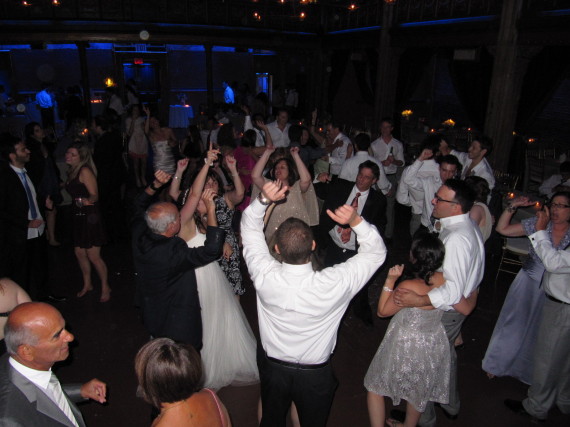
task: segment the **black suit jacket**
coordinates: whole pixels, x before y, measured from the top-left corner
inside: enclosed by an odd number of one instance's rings
[[[205,246],[198,248],[189,248],[184,240],[176,236],[169,238],[153,233],[148,227],[144,218],[145,211],[154,199],[143,191],[135,199],[135,216],[132,235],[135,268],[137,272],[137,301],[142,309],[145,326],[153,337],[167,337],[177,341],[189,343],[199,350],[202,345],[202,328],[200,306],[194,268],[213,262],[221,256],[226,231],[217,227],[207,227]]]
[[[28,215],[29,205],[26,192],[18,175],[10,166],[8,162],[0,161],[0,276],[7,275],[11,277],[17,267],[14,263],[24,263],[25,248],[28,234]],[[38,206],[43,217],[45,217],[42,211],[43,203],[38,199]]]
[[[6,354],[0,358],[0,427],[75,427],[64,413],[42,390],[13,368],[9,363],[9,355]],[[68,399],[69,405],[80,427],[86,427],[81,414],[74,403],[84,400],[80,394],[81,384],[66,385],[62,384],[62,388]]]
[[[338,179],[331,184],[319,183],[314,186],[318,197],[325,201],[321,213],[317,235],[317,239],[320,246],[325,247],[333,243],[328,233],[336,224],[326,212],[327,208],[333,211],[340,206],[347,203],[347,199],[356,183],[340,179]],[[370,223],[376,226],[379,232],[383,235],[386,223],[386,197],[380,192],[370,188],[369,194],[362,210],[361,216]]]

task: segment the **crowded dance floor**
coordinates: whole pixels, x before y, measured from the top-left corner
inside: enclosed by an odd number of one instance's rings
[[[570,425],[570,147],[568,143],[570,101],[569,8],[568,1],[489,0],[318,0],[205,0],[170,2],[7,1],[0,6],[0,364],[0,425],[13,426],[385,426]]]

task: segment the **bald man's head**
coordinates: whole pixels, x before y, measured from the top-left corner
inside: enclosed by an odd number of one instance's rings
[[[19,305],[10,313],[5,326],[5,340],[8,353],[20,363],[33,369],[42,370],[49,370],[55,362],[65,360],[69,354],[68,343],[74,340],[74,336],[65,329],[65,322],[59,311],[50,305],[43,303],[32,302]]]
[[[177,208],[174,204],[166,202],[159,202],[150,206],[146,211],[145,218],[147,225],[152,232],[158,234],[168,237],[172,237],[178,233],[180,229],[180,216]]]

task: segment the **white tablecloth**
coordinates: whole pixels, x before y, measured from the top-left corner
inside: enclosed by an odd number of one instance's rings
[[[192,106],[170,105],[169,110],[169,127],[174,128],[186,128],[189,124],[189,120],[193,118],[194,116],[193,110]]]

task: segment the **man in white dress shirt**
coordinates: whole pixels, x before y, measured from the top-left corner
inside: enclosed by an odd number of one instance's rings
[[[442,320],[450,344],[451,360],[449,389],[449,404],[440,404],[447,417],[453,419],[457,417],[460,407],[460,402],[457,386],[457,355],[455,351],[454,344],[466,316],[454,310],[452,306],[460,301],[462,296],[468,297],[479,285],[483,277],[485,260],[483,240],[479,229],[469,217],[469,211],[474,204],[475,196],[473,192],[462,180],[449,179],[439,188],[432,201],[434,207],[432,215],[440,221],[434,227],[439,230],[439,237],[445,247],[445,256],[443,267],[444,285],[432,290],[426,295],[419,295],[411,291],[398,288],[394,293],[395,303],[402,306],[413,307],[431,306],[445,311]],[[419,425],[433,427],[437,423],[433,402],[429,402],[419,421]]]
[[[434,195],[444,182],[449,179],[454,178],[461,169],[461,165],[456,157],[452,155],[448,155],[438,158],[437,162],[432,158],[432,152],[428,149],[424,149],[416,161],[406,169],[402,176],[402,182],[410,188],[423,192],[423,202],[421,214],[421,226],[431,232],[435,231],[432,224],[432,213],[434,206],[432,203]],[[437,167],[437,173],[432,172]]]
[[[495,182],[493,171],[486,158],[492,152],[493,146],[491,138],[481,135],[474,135],[467,153],[452,150],[451,154],[457,157],[462,165],[461,179],[464,179],[468,176],[478,176],[485,179],[488,182],[490,191],[494,188]]]
[[[392,185],[390,193],[386,195],[388,203],[387,212],[387,222],[385,235],[387,239],[393,238],[395,198],[398,181],[398,168],[404,166],[405,161],[403,144],[392,136],[393,128],[393,122],[391,118],[382,118],[380,126],[380,137],[372,142],[371,146],[375,158],[383,164],[388,179]]]
[[[273,144],[273,146],[277,148],[282,147],[287,147],[290,145],[290,141],[288,133],[290,128],[289,119],[289,114],[287,110],[283,109],[279,109],[277,113],[275,121],[267,124],[267,131],[270,133]]]
[[[355,152],[353,156],[344,161],[338,178],[350,181],[355,183],[361,164],[369,160],[377,164],[379,168],[380,175],[375,185],[382,191],[384,195],[390,193],[391,185],[386,176],[383,165],[378,160],[368,154],[368,151],[370,147],[370,137],[364,133],[360,133],[355,138]]]
[[[338,327],[350,300],[371,277],[384,261],[386,254],[386,249],[377,230],[357,214],[354,208],[345,205],[328,214],[340,225],[350,225],[360,244],[358,253],[346,262],[318,272],[313,270],[310,260],[311,254],[316,247],[310,227],[299,219],[289,218],[277,229],[275,250],[283,257],[284,263],[276,261],[270,254],[263,232],[263,217],[269,205],[284,198],[287,186],[280,187],[272,182],[265,184],[259,198],[253,201],[243,214],[241,225],[245,260],[257,293],[258,316],[262,346],[258,346],[258,364],[261,382],[261,393],[263,414],[260,426],[281,427],[286,426],[286,415],[293,401],[296,405],[301,425],[325,426],[338,382],[335,377],[330,364],[330,357],[335,347]]]
[[[415,175],[421,179],[439,176],[439,166],[434,159],[439,152],[443,139],[441,135],[437,134],[429,134],[422,143],[420,151],[420,158],[424,155],[423,159],[423,163],[417,172],[415,163],[405,168],[402,173],[396,194],[396,199],[400,204],[411,207],[410,234],[412,237],[420,227],[422,214],[424,206],[425,193],[422,186],[413,186],[408,184],[411,175]],[[429,202],[430,214],[432,205]],[[424,150],[428,150],[427,155],[424,154]],[[451,176],[444,178],[447,179],[453,177]],[[435,193],[436,189],[435,190],[431,193]]]
[[[528,397],[522,401],[506,399],[505,404],[508,408],[535,421],[545,421],[549,411],[555,403],[564,414],[570,414],[570,248],[563,250],[556,250],[552,245],[549,234],[546,230],[550,215],[550,210],[546,206],[544,211],[537,212],[536,232],[528,237],[535,251],[541,260],[546,270],[542,280],[542,285],[546,294],[538,336],[535,346],[534,365],[532,384],[528,390]],[[570,210],[570,198],[563,204],[551,204],[550,209],[553,215]]]
[[[85,426],[82,416],[74,402],[92,399],[102,403],[106,403],[106,384],[94,378],[85,384],[61,385],[51,368],[57,362],[67,359],[69,355],[68,345],[75,337],[65,329],[65,321],[58,310],[48,304],[31,302],[19,305],[10,313],[5,326],[5,340],[8,353],[0,358],[0,426],[20,426],[29,425],[51,427],[61,426],[76,427]]]
[[[340,174],[343,165],[346,160],[352,156],[353,150],[352,143],[349,137],[342,133],[340,123],[336,122],[331,122],[326,127],[327,139],[333,142],[329,148],[333,148],[329,157],[330,169],[330,173],[334,179]]]

